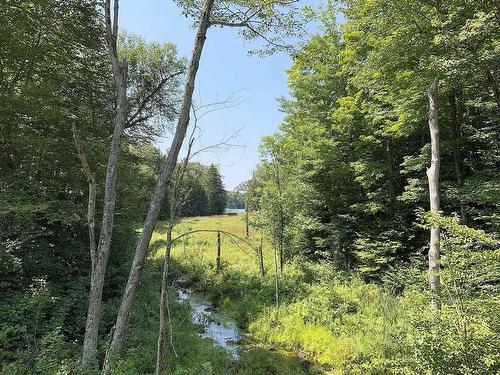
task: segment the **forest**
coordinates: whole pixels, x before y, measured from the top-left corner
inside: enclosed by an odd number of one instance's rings
[[[301,374],[362,375],[492,375],[500,373],[500,8],[499,0],[365,0],[311,1],[285,0],[174,0],[176,9],[192,23],[190,56],[179,54],[175,34],[169,42],[152,42],[121,27],[124,0],[5,0],[0,3],[0,374],[11,375],[143,375]],[[225,149],[235,136],[220,133],[220,142],[209,146],[200,142],[205,115],[233,105],[228,99],[205,104],[196,99],[198,72],[204,69],[204,50],[222,48],[210,42],[213,35],[224,31],[243,41],[250,57],[261,63],[279,53],[290,57],[290,66],[286,71],[288,94],[278,97],[274,109],[284,115],[280,124],[267,124],[268,134],[260,140],[258,164],[236,188],[226,189],[223,166],[196,158],[205,151]]]

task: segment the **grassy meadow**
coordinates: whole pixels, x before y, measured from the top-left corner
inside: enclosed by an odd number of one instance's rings
[[[198,375],[221,374],[242,374],[255,375],[274,374],[281,375],[310,373],[309,365],[298,360],[293,351],[277,349],[249,340],[243,343],[240,352],[240,360],[235,363],[229,353],[213,345],[210,339],[197,336],[200,328],[192,324],[188,305],[177,303],[177,292],[172,290],[169,297],[172,320],[174,351],[170,345],[167,355],[165,374],[173,375],[188,374]],[[232,311],[230,299],[224,300],[225,290],[221,287],[228,275],[245,275],[252,279],[258,271],[257,257],[251,248],[238,245],[222,236],[222,257],[224,268],[219,275],[215,275],[216,233],[197,233],[176,243],[172,251],[172,263],[171,282],[181,276],[188,276],[195,291],[206,294],[215,304],[219,305],[235,318],[240,318],[241,311]],[[140,292],[132,314],[127,354],[114,368],[114,373],[121,375],[152,373],[154,369],[158,323],[158,310],[161,275],[165,251],[166,223],[159,223],[151,241],[151,254],[142,275]],[[218,229],[244,236],[244,223],[241,215],[229,216],[196,217],[184,219],[175,229],[173,238],[185,232],[200,229]],[[272,291],[268,300],[273,303]],[[242,284],[235,284],[234,287],[241,288]],[[251,297],[251,288],[247,294]]]
[[[222,236],[222,271],[216,274],[215,267],[217,241],[215,233],[202,232],[183,237],[172,249],[172,269],[170,282],[180,277],[188,278],[192,289],[205,297],[235,320],[246,337],[240,348],[240,361],[235,363],[225,351],[213,346],[212,341],[195,335],[200,329],[191,323],[188,306],[170,302],[173,331],[173,345],[177,354],[170,348],[167,354],[165,374],[275,374],[279,375],[300,374],[458,374],[494,374],[498,369],[498,323],[494,319],[495,303],[470,311],[468,323],[472,329],[465,342],[461,328],[463,316],[452,303],[444,305],[441,316],[437,317],[429,310],[425,273],[411,269],[403,270],[380,285],[366,283],[354,274],[339,271],[324,263],[311,263],[298,257],[286,264],[280,279],[280,308],[275,308],[273,252],[268,243],[264,242],[265,276],[260,275],[256,251],[244,243]],[[117,374],[152,373],[155,358],[160,282],[165,248],[166,224],[160,222],[152,239],[150,258],[144,270],[139,297],[132,316],[128,354],[115,369]],[[221,230],[245,237],[243,215],[225,216],[185,218],[175,228],[173,238],[193,230]],[[260,243],[260,235],[250,230],[250,242]],[[391,286],[405,284],[404,291],[395,293]],[[173,290],[169,301],[176,301],[176,294]],[[467,367],[462,366],[466,357]]]

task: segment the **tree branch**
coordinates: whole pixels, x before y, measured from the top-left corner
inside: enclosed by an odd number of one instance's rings
[[[185,71],[182,70],[177,72],[173,73],[166,77],[162,79],[159,83],[142,101],[133,115],[128,118],[124,128],[128,128],[127,129],[135,125],[141,121],[134,121],[141,113],[147,105],[162,88],[168,81],[181,74]]]
[[[84,149],[80,139],[75,125],[73,123],[72,127],[74,142],[85,174],[87,178],[89,188],[87,218],[89,234],[90,252],[92,268],[94,268],[96,261],[96,252],[95,229],[95,217],[96,195],[96,181],[88,163]]]

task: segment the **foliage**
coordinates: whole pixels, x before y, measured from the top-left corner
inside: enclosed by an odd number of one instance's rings
[[[235,191],[227,191],[227,208],[234,209],[244,209],[245,207],[245,199],[243,193],[237,190],[233,190]]]
[[[177,196],[179,200],[178,205],[178,216],[183,217],[203,216],[218,215],[223,214],[227,204],[227,196],[223,184],[222,178],[218,167],[214,165],[206,166],[196,162],[191,162],[186,165],[186,170],[182,178],[182,182],[179,184],[174,181],[169,190],[161,208],[160,219],[164,220],[170,217],[170,209],[173,197]],[[184,168],[184,162],[180,162],[176,167],[179,171]],[[176,194],[170,190],[174,188],[178,190]],[[176,176],[181,176],[177,172]]]
[[[226,207],[227,196],[223,185],[222,178],[218,169],[213,163],[205,171],[205,177],[207,193],[208,203],[208,215],[218,215],[223,214]]]
[[[499,56],[498,43],[499,38],[498,15],[492,3],[472,2],[428,2],[408,0],[388,1],[371,1],[345,0],[338,9],[329,2],[317,15],[322,32],[312,35],[296,54],[287,75],[292,98],[279,100],[285,116],[278,133],[262,141],[263,157],[250,182],[252,203],[262,217],[267,216],[266,227],[278,222],[275,214],[286,212],[287,252],[306,255],[310,259],[329,259],[338,268],[356,269],[368,280],[380,281],[386,273],[425,253],[427,240],[422,228],[414,225],[417,209],[428,206],[426,168],[430,159],[426,90],[433,78],[440,79],[439,112],[441,148],[441,205],[446,214],[458,213],[462,223],[493,232],[498,230],[498,165],[498,112],[500,104],[496,96],[500,71],[492,58]],[[271,165],[279,165],[281,185],[279,194],[283,200],[273,196],[271,186],[276,186],[276,174],[269,172]],[[340,10],[346,18],[342,25],[336,26],[335,13]],[[274,210],[274,217],[269,216],[269,209]]]
[[[75,125],[97,184],[97,213],[101,212],[105,170],[113,117],[113,93],[101,14],[96,1],[7,1],[0,4],[0,108],[0,281],[0,372],[40,374],[73,373],[77,366],[86,313],[90,270],[89,242],[86,218],[87,184],[76,150],[71,129]],[[112,302],[119,296],[129,263],[130,247],[136,240],[136,223],[147,212],[143,202],[149,197],[157,177],[160,154],[150,143],[152,134],[157,134],[158,125],[144,118],[137,124],[132,124],[134,113],[162,78],[182,68],[173,45],[150,45],[130,35],[122,47],[130,57],[130,91],[133,99],[130,103],[127,134],[124,138],[118,170],[118,195],[112,248],[103,296],[103,336],[108,332],[115,307]],[[170,118],[175,114],[179,78],[164,84],[162,95],[146,103],[143,115]]]

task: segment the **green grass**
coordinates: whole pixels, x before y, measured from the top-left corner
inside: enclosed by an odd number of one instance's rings
[[[235,363],[227,352],[214,346],[211,340],[197,335],[200,329],[192,324],[188,305],[177,303],[176,294],[173,290],[170,296],[173,330],[173,343],[177,354],[169,347],[165,361],[167,365],[165,373],[170,375],[191,374],[207,375],[212,374],[257,375],[274,374],[278,375],[307,374],[305,369],[291,352],[281,350],[271,351],[266,347],[250,341],[244,344],[240,351],[240,360]],[[163,264],[165,237],[165,223],[159,223],[151,242],[152,253],[142,274],[140,291],[132,313],[126,356],[115,365],[114,374],[125,375],[152,373],[154,370],[158,324],[158,310],[161,275]],[[187,274],[193,279],[195,288],[208,293],[209,297],[216,301],[220,302],[213,293],[218,288],[215,284],[208,288],[214,277],[222,278],[222,275],[215,275],[216,234],[200,233],[175,244],[172,256],[172,278]],[[204,218],[191,218],[183,220],[176,228],[174,237],[187,230],[200,229],[219,229],[243,235],[244,226],[240,216],[217,216]],[[254,261],[256,270],[258,270],[255,255],[250,248],[241,249],[225,237],[222,241],[223,257],[226,266],[224,275],[231,266],[244,267]],[[223,297],[223,291],[219,290],[216,294]]]
[[[498,324],[490,318],[498,315],[498,303],[485,304],[473,299],[464,303],[478,304],[482,309],[470,309],[471,333],[466,342],[457,328],[462,319],[453,306],[445,301],[441,315],[437,317],[429,309],[425,274],[417,270],[400,271],[392,276],[407,287],[402,295],[394,295],[379,285],[365,283],[355,275],[334,270],[329,264],[311,263],[298,257],[286,264],[280,280],[281,306],[275,309],[274,292],[273,255],[269,244],[264,241],[265,275],[260,275],[257,254],[251,247],[222,236],[223,269],[215,273],[216,234],[203,232],[184,237],[172,249],[172,279],[182,275],[190,278],[193,289],[203,294],[218,307],[235,319],[243,331],[248,332],[248,338],[242,346],[240,362],[234,363],[226,352],[213,346],[212,341],[196,336],[198,327],[193,326],[187,306],[172,302],[174,342],[178,357],[170,349],[166,356],[167,374],[280,374],[287,375],[312,373],[373,375],[400,374],[492,374],[498,371]],[[155,360],[159,290],[165,243],[165,223],[159,223],[151,243],[152,252],[143,273],[140,292],[133,312],[126,359],[119,363],[115,374],[146,374],[152,372]],[[244,237],[243,215],[187,218],[175,227],[174,238],[186,232],[201,229],[222,230]],[[256,245],[261,235],[252,231],[249,240]]]

